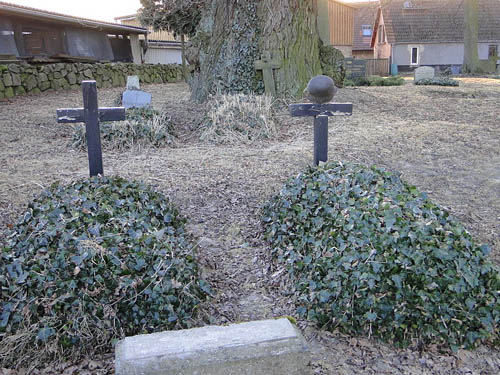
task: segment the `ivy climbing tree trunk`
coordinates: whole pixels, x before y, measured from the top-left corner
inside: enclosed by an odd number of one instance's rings
[[[478,0],[464,0],[464,51],[463,72],[474,73],[479,72],[478,43]]]
[[[191,84],[191,90],[194,99],[202,101],[210,94],[218,91],[226,93],[244,92],[263,92],[262,71],[256,71],[254,62],[266,56],[281,63],[279,68],[273,68],[273,73],[277,96],[296,95],[301,93],[310,78],[321,72],[319,57],[319,37],[316,24],[315,0],[229,0],[225,1],[209,0],[202,12],[202,17],[195,36],[191,40],[191,46],[188,54],[190,63],[196,65]]]

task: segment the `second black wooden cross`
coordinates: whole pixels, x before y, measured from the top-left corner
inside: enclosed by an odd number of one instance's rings
[[[352,115],[352,103],[330,103],[337,90],[333,81],[329,76],[319,75],[310,80],[304,93],[313,103],[292,104],[288,106],[292,116],[314,116],[314,165],[319,165],[319,161],[326,162],[328,157],[328,117],[333,116]]]
[[[311,103],[304,103],[302,104],[293,104],[289,105],[289,108],[291,116],[314,116],[314,165],[318,165],[320,161],[326,162],[328,157],[328,120],[329,116],[351,116],[353,107],[351,103],[325,103],[321,104]]]
[[[57,110],[57,119],[58,123],[74,123],[85,122],[90,176],[103,175],[102,151],[100,137],[100,121],[121,121],[125,120],[125,108],[121,107],[108,108],[110,107],[98,108],[96,81],[82,81],[83,100],[84,108],[60,109]]]

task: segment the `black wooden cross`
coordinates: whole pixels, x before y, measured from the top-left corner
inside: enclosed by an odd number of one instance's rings
[[[311,103],[293,104],[289,105],[290,114],[295,117],[314,116],[314,165],[319,165],[319,161],[326,162],[328,158],[328,120],[329,116],[351,116],[353,107],[351,103],[333,103],[327,102],[325,103]],[[331,99],[335,93],[334,83],[330,78],[323,76],[316,76],[309,82],[308,87],[309,96],[312,100],[323,101],[326,97],[326,101]]]
[[[110,108],[108,107],[98,108],[96,81],[82,81],[83,100],[84,108],[60,109],[57,110],[57,119],[58,123],[74,123],[85,122],[86,126],[86,134],[88,153],[90,176],[103,175],[102,153],[100,137],[100,121],[121,121],[125,120],[125,107],[120,107]]]

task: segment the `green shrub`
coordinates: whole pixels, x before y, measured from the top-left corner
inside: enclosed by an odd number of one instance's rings
[[[459,86],[459,81],[452,79],[448,77],[436,77],[431,79],[427,78],[421,79],[417,81],[414,81],[415,85],[428,85],[449,86]]]
[[[198,277],[198,267],[184,232],[184,220],[166,197],[143,184],[116,177],[95,177],[65,186],[55,183],[32,202],[15,227],[0,257],[1,314],[0,319],[0,364],[11,364],[41,357],[45,359],[81,352],[95,352],[110,348],[113,341],[124,336],[161,330],[191,327],[197,307],[209,291],[208,285]]]
[[[264,209],[263,222],[266,238],[270,241],[274,258],[287,267],[291,278],[295,283],[295,294],[299,315],[332,330],[338,328],[347,333],[374,336],[401,346],[435,343],[448,345],[454,349],[461,347],[469,348],[489,340],[499,343],[500,304],[500,272],[485,257],[490,251],[487,245],[478,246],[461,224],[452,218],[447,211],[434,204],[414,187],[404,182],[396,175],[381,169],[331,162],[322,167],[312,168],[289,181],[280,192]]]
[[[276,134],[276,125],[274,120],[273,101],[272,97],[267,95],[239,94],[232,94],[224,95],[218,94],[209,97],[207,104],[209,110],[204,119],[200,128],[200,139],[217,144],[248,144],[257,140],[270,139]]]
[[[362,77],[355,77],[348,79],[344,80],[344,86],[398,86],[403,85],[405,81],[402,77],[398,76],[391,76],[386,78],[378,76],[364,76]]]
[[[161,147],[173,143],[173,127],[170,119],[168,115],[165,111],[158,111],[148,107],[146,108],[132,108],[126,110],[126,121],[106,122],[100,124],[100,130],[102,147],[106,149],[126,149],[136,145],[155,147]],[[85,150],[87,146],[86,142],[85,125],[77,125],[74,131],[72,141],[72,147]]]
[[[334,80],[336,87],[342,87],[345,79],[346,72],[344,64],[344,56],[340,50],[332,46],[326,46],[321,43],[320,48],[320,61],[322,70],[324,75],[328,76]]]

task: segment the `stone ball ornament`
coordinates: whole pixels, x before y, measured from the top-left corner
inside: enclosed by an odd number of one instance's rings
[[[330,102],[336,93],[337,92],[337,88],[334,83],[334,82],[330,77],[323,75],[319,75],[312,78],[309,82],[304,92],[305,96],[313,103],[318,104],[322,104]]]

